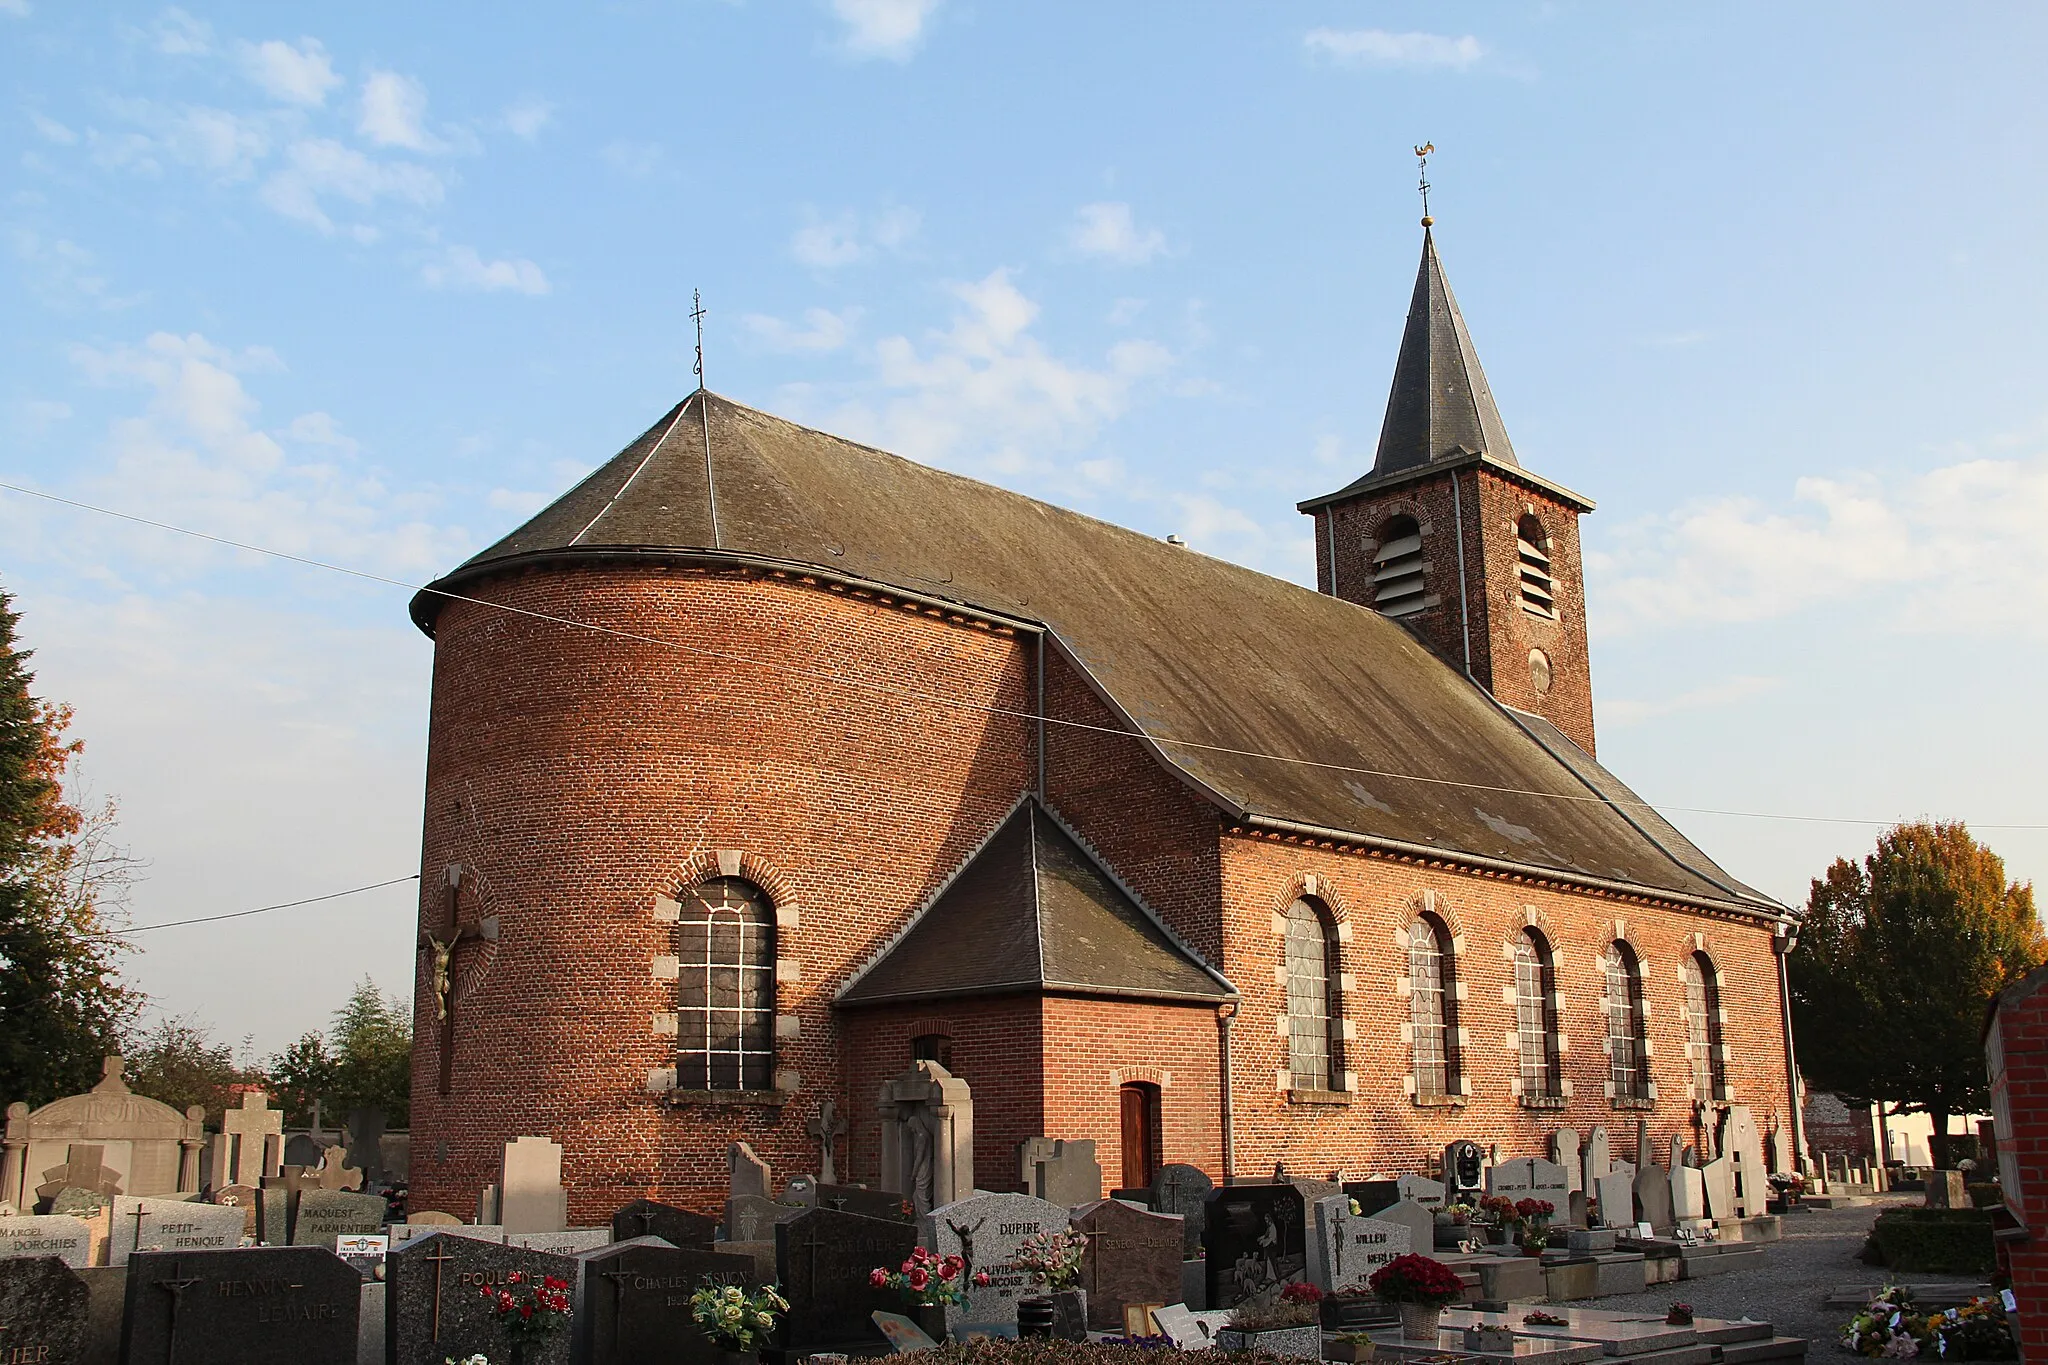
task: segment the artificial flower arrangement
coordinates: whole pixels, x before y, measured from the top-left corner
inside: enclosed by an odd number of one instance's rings
[[[1232,1330],[1246,1332],[1274,1331],[1306,1326],[1317,1322],[1320,1316],[1320,1305],[1325,1293],[1320,1287],[1308,1282],[1292,1282],[1278,1288],[1278,1293],[1268,1290],[1233,1307],[1227,1326]]]
[[[1937,1312],[1922,1311],[1914,1304],[1911,1290],[1898,1286],[1885,1287],[1844,1329],[1840,1344],[1859,1355],[1874,1358],[1912,1358],[1924,1353],[1955,1360],[2009,1360],[2018,1358],[2017,1346],[2007,1315],[1998,1300],[1980,1297],[1960,1307]]]
[[[1505,1195],[1490,1195],[1483,1196],[1478,1205],[1478,1213],[1483,1220],[1505,1227],[1514,1224],[1519,1219],[1516,1202]]]
[[[738,1285],[704,1283],[691,1294],[690,1305],[693,1319],[706,1337],[723,1350],[740,1353],[752,1352],[775,1331],[781,1313],[789,1311],[788,1301],[771,1285],[748,1290]]]
[[[1412,1252],[1397,1257],[1373,1273],[1367,1283],[1376,1296],[1388,1302],[1441,1307],[1457,1299],[1463,1290],[1463,1284],[1456,1272],[1433,1258]]]
[[[523,1270],[509,1273],[502,1287],[483,1287],[482,1294],[492,1302],[496,1320],[501,1330],[515,1342],[528,1342],[548,1336],[565,1324],[572,1315],[567,1281],[551,1275],[536,1277]]]
[[[919,1245],[896,1272],[878,1267],[871,1271],[869,1281],[873,1288],[897,1290],[914,1306],[933,1307],[965,1303],[965,1261],[959,1256],[942,1256]],[[970,1279],[977,1286],[985,1286],[991,1282],[987,1271],[976,1271]]]
[[[1515,1203],[1516,1220],[1521,1232],[1520,1238],[1525,1254],[1539,1254],[1546,1243],[1546,1226],[1555,1212],[1555,1206],[1551,1201],[1535,1198],[1525,1198]]]
[[[1080,1278],[1083,1252],[1087,1244],[1087,1235],[1070,1229],[1047,1229],[1024,1237],[1013,1261],[1034,1280],[1055,1291],[1076,1287]]]
[[[1568,1318],[1539,1309],[1527,1313],[1522,1320],[1525,1326],[1566,1326],[1569,1322]]]

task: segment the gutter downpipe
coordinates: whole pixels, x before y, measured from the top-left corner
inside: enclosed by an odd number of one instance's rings
[[[1223,1183],[1230,1184],[1235,1177],[1231,1051],[1232,1020],[1237,1010],[1237,1002],[1227,1002],[1217,1007],[1217,1020],[1219,1032],[1221,1151]]]
[[[1787,1077],[1793,1168],[1803,1174],[1807,1172],[1809,1162],[1800,1093],[1800,1083],[1793,1032],[1789,987],[1788,960],[1797,943],[1796,924],[1781,919],[1774,927],[1772,946],[1776,960],[1781,1002],[1781,1021]]]
[[[1454,520],[1456,524],[1456,555],[1459,580],[1461,622],[1463,633],[1464,671],[1469,680],[1473,678],[1471,637],[1465,549],[1465,528],[1462,516],[1461,483],[1458,471],[1452,470],[1451,475],[1454,499]]]

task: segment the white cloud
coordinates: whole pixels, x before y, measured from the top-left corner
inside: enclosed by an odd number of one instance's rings
[[[1102,202],[1086,205],[1079,209],[1068,233],[1068,244],[1080,253],[1124,264],[1144,264],[1165,249],[1165,237],[1158,229],[1139,229],[1128,203]]]
[[[58,145],[75,145],[79,140],[78,134],[69,127],[38,112],[31,111],[29,115],[32,124],[36,130],[45,140]]]
[[[97,271],[92,253],[66,238],[48,238],[28,228],[16,228],[11,235],[15,255],[22,263],[28,285],[48,305],[62,309],[82,304],[108,309],[124,308],[139,301],[140,296],[116,297],[107,278]]]
[[[550,102],[535,98],[528,98],[516,102],[505,109],[502,120],[506,129],[522,139],[532,141],[552,120],[554,107]]]
[[[1735,623],[1774,619],[1823,605],[1861,606],[1897,626],[1917,630],[2008,628],[2042,637],[2048,631],[2048,454],[2015,460],[1970,459],[1907,478],[1798,479],[1789,509],[1770,508],[1750,499],[1715,499],[1614,531],[1613,549],[1586,557],[1597,628],[1617,633],[1697,622]]]
[[[0,13],[19,18],[26,18],[31,14],[32,8],[28,0],[0,0]]]
[[[204,55],[212,50],[212,32],[209,25],[179,8],[173,7],[162,12],[152,29],[152,36],[158,51],[168,55]]]
[[[421,277],[430,287],[489,292],[509,290],[530,295],[542,295],[549,292],[550,284],[540,267],[530,259],[512,258],[485,261],[473,246],[452,246],[441,257],[424,264]]]
[[[819,270],[851,264],[871,256],[876,250],[899,252],[915,237],[921,226],[921,216],[915,209],[893,206],[865,215],[847,209],[828,219],[820,217],[815,209],[805,208],[806,223],[792,234],[790,252],[799,263]]]
[[[664,150],[659,144],[627,141],[613,141],[603,149],[601,156],[614,171],[635,179],[650,178],[659,167],[664,157]]]
[[[1718,708],[1778,689],[1782,684],[1782,678],[1743,675],[1663,698],[1650,700],[1625,699],[1601,699],[1600,713],[1603,724],[1625,726],[1686,711]]]
[[[877,57],[899,62],[907,61],[921,42],[927,20],[938,6],[939,0],[830,0],[834,14],[846,27],[843,39],[848,54],[861,59]]]
[[[1467,69],[1487,55],[1484,47],[1473,35],[1452,36],[1421,32],[1397,33],[1381,29],[1341,30],[1320,27],[1306,34],[1303,42],[1311,54],[1321,56],[1340,65]]]
[[[441,150],[442,144],[427,133],[424,125],[427,97],[424,86],[412,78],[387,70],[378,70],[371,73],[364,83],[358,131],[378,146],[395,146],[423,152]]]
[[[329,92],[342,83],[321,42],[305,36],[298,46],[275,39],[256,44],[240,44],[240,57],[246,73],[259,88],[277,100],[310,108],[323,105]]]
[[[852,327],[860,314],[860,309],[850,308],[838,313],[815,307],[806,310],[803,316],[804,326],[798,327],[775,317],[757,314],[746,315],[742,322],[750,332],[772,350],[782,352],[829,352],[843,348],[850,338]]]
[[[267,180],[259,194],[264,203],[282,215],[332,233],[337,228],[323,204],[324,199],[337,198],[367,209],[386,199],[421,207],[439,204],[445,189],[439,176],[426,168],[410,162],[379,162],[332,139],[313,138],[294,142],[286,153],[286,164]],[[375,236],[374,230],[361,225],[353,230],[360,240]]]

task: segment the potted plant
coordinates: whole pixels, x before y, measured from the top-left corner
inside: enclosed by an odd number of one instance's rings
[[[872,1288],[897,1290],[913,1310],[911,1315],[922,1330],[936,1341],[946,1340],[945,1307],[965,1303],[965,1261],[959,1256],[943,1256],[919,1245],[896,1271],[877,1267],[869,1273]],[[976,1286],[985,1286],[991,1281],[986,1271],[976,1271],[971,1278]]]
[[[1053,1305],[1053,1336],[1066,1340],[1087,1341],[1087,1293],[1079,1287],[1083,1253],[1088,1241],[1087,1235],[1071,1229],[1048,1229],[1029,1235],[1020,1244],[1013,1262],[1035,1282],[1046,1287]]]
[[[788,1310],[789,1304],[772,1285],[749,1290],[737,1285],[720,1285],[706,1282],[693,1291],[690,1303],[693,1320],[719,1352],[720,1365],[743,1365],[758,1358],[759,1345],[775,1331],[780,1314]]]
[[[510,1345],[510,1365],[524,1365],[528,1346],[539,1342],[565,1326],[571,1315],[567,1281],[553,1276],[536,1277],[527,1272],[513,1271],[499,1287],[483,1287],[482,1294],[492,1302],[496,1323]]]
[[[1455,1271],[1433,1258],[1412,1252],[1395,1258],[1368,1278],[1368,1285],[1381,1300],[1398,1304],[1404,1340],[1435,1343],[1442,1310],[1462,1294],[1464,1285]]]
[[[1497,1244],[1508,1243],[1521,1219],[1515,1201],[1503,1195],[1488,1195],[1482,1198],[1478,1207],[1478,1216],[1493,1228],[1490,1240]]]
[[[1526,1198],[1514,1203],[1523,1255],[1539,1256],[1546,1245],[1547,1225],[1556,1211],[1552,1201],[1534,1198]]]
[[[1368,1332],[1353,1332],[1333,1337],[1326,1343],[1324,1359],[1345,1362],[1349,1365],[1367,1365],[1375,1359],[1375,1347]]]
[[[1270,1288],[1235,1306],[1224,1328],[1217,1333],[1217,1345],[1227,1351],[1258,1351],[1282,1357],[1317,1359],[1322,1355],[1322,1331],[1319,1320],[1323,1291],[1312,1283],[1296,1282]]]

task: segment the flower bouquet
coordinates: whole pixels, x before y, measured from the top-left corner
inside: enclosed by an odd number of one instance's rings
[[[1525,1198],[1513,1204],[1520,1231],[1524,1255],[1539,1255],[1546,1241],[1547,1224],[1556,1211],[1552,1201],[1534,1198]]]
[[[702,1332],[721,1350],[733,1353],[752,1353],[777,1328],[779,1314],[788,1311],[790,1305],[773,1286],[765,1286],[750,1290],[738,1286],[704,1283],[692,1293],[690,1303],[692,1317]]]
[[[869,1278],[872,1288],[897,1290],[914,1307],[940,1307],[964,1303],[966,1298],[964,1282],[965,1261],[959,1256],[943,1256],[919,1246],[896,1272],[879,1267],[872,1270]],[[986,1271],[977,1271],[972,1277],[973,1284],[986,1286],[990,1281]]]
[[[527,1346],[542,1340],[564,1326],[572,1315],[567,1281],[554,1276],[535,1276],[525,1271],[512,1271],[500,1287],[485,1286],[481,1292],[492,1304],[495,1320],[500,1330],[510,1340],[514,1365],[523,1360]]]
[[[1463,1293],[1463,1282],[1451,1268],[1430,1257],[1411,1252],[1395,1258],[1368,1278],[1368,1285],[1379,1299],[1399,1305],[1404,1339],[1435,1342],[1439,1318],[1444,1307]]]
[[[1015,1264],[1037,1282],[1054,1291],[1073,1288],[1079,1283],[1083,1253],[1088,1239],[1086,1234],[1071,1230],[1047,1229],[1023,1238],[1014,1259]]]

